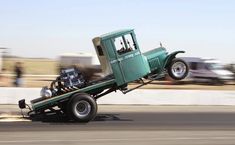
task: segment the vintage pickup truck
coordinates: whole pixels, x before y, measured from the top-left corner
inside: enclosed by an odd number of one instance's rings
[[[31,105],[26,104],[25,99],[19,100],[19,105],[20,109],[27,108],[31,109],[28,113],[29,116],[35,116],[52,112],[61,113],[65,115],[71,120],[82,122],[88,122],[96,116],[97,112],[97,105],[96,100],[101,97],[116,90],[120,90],[124,94],[163,77],[167,74],[172,78],[176,80],[184,79],[188,73],[188,65],[182,60],[175,57],[179,53],[184,53],[184,51],[177,51],[169,54],[163,46],[144,53],[141,52],[133,29],[127,29],[113,32],[102,35],[93,39],[93,44],[100,62],[104,76],[101,79],[89,81],[85,80],[80,71],[76,68],[69,68],[62,70],[60,75],[53,81],[49,87],[43,87],[41,91],[41,97],[31,100]],[[129,89],[128,86],[129,82],[137,81],[141,82],[137,87]]]

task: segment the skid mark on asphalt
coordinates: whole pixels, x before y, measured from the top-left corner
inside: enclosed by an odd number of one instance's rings
[[[93,121],[134,121],[130,119],[121,118],[119,115],[120,114],[98,114]]]
[[[63,115],[53,114],[45,115],[47,114],[41,114],[43,115],[38,115],[31,118],[33,122],[37,122],[37,121],[41,122],[54,123],[74,123],[74,121],[67,119],[69,118]],[[97,115],[92,121],[92,122],[96,122],[113,121],[117,121],[121,122],[126,121],[134,121],[128,118],[124,118],[119,116],[119,114],[97,114]]]

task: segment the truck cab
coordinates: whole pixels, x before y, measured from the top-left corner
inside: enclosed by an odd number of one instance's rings
[[[143,77],[150,73],[150,69],[145,56],[143,55],[142,54],[139,48],[134,31],[131,29],[127,29],[129,30],[123,30],[117,31],[103,35],[100,36],[93,39],[93,44],[94,44],[97,55],[101,64],[102,71],[103,71],[105,75],[108,75],[113,74],[117,84],[119,86],[135,80]]]

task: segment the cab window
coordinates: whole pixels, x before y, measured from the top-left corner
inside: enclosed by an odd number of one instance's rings
[[[128,34],[124,36],[127,46],[127,50],[128,52],[133,50],[136,49],[136,46],[133,40],[133,38],[131,34]]]
[[[118,53],[119,54],[124,54],[126,49],[127,49],[125,44],[124,41],[123,36],[119,37],[118,37],[114,39],[114,43],[116,50]]]
[[[100,45],[99,45],[95,48],[97,48],[98,54],[99,56],[103,56],[103,54],[104,56],[103,51]]]
[[[135,48],[136,50],[135,42],[134,44],[133,38],[131,34],[126,34],[126,35],[118,37],[114,39],[114,43],[116,50],[119,55],[124,54],[128,52],[130,52],[134,50]]]

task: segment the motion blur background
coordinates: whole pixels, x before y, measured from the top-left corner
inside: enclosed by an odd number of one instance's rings
[[[26,0],[11,0],[5,1],[1,0],[0,3],[0,59],[1,69],[0,86],[7,87],[14,86],[15,76],[14,67],[16,62],[21,62],[23,70],[23,82],[22,87],[41,87],[49,84],[58,74],[61,67],[67,67],[71,65],[78,65],[88,75],[92,78],[96,78],[102,75],[99,68],[99,63],[96,57],[91,39],[101,34],[120,29],[127,28],[134,28],[142,52],[158,47],[160,43],[170,52],[180,49],[187,52],[181,56],[188,62],[190,69],[189,77],[180,82],[173,82],[167,77],[161,81],[157,81],[145,87],[152,88],[197,88],[202,89],[206,88],[213,89],[230,89],[234,90],[235,54],[234,46],[235,46],[234,36],[235,32],[235,8],[234,10],[235,1],[231,0],[194,0],[190,1],[184,0],[167,0],[163,1],[153,0],[131,0],[127,1],[123,0],[102,0],[96,1],[88,0],[84,1],[76,0],[49,0],[34,1]]]

